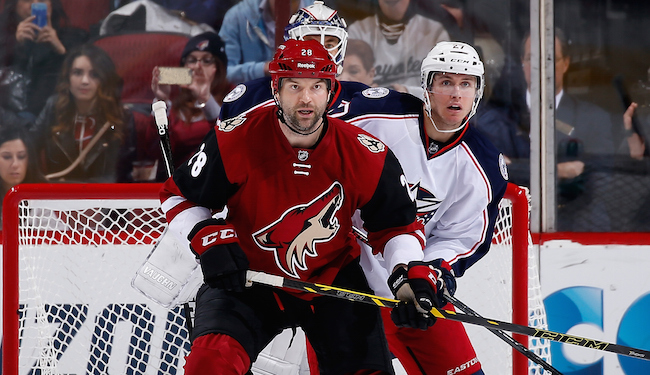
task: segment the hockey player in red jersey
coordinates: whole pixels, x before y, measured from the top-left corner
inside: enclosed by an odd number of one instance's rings
[[[304,330],[317,356],[321,374],[393,374],[378,308],[372,306],[305,293],[256,285],[245,288],[245,272],[249,269],[301,280],[371,292],[358,262],[360,249],[351,231],[353,213],[359,209],[375,251],[381,252],[391,268],[400,269],[411,261],[422,259],[423,237],[401,167],[392,152],[381,142],[364,131],[326,115],[337,65],[318,41],[289,41],[279,47],[270,66],[275,107],[261,108],[229,121],[219,121],[187,163],[183,164],[163,186],[161,200],[171,231],[189,239],[193,251],[199,259],[205,282],[197,294],[195,320],[191,351],[186,360],[186,374],[245,374],[261,350],[284,328],[299,326]],[[405,298],[410,304],[430,303],[434,290],[425,288]],[[228,205],[227,220],[212,219],[211,213]]]
[[[400,296],[399,286],[406,281],[415,290],[427,282],[436,290],[435,306],[453,311],[453,306],[445,301],[444,293],[455,294],[456,279],[489,251],[500,200],[507,186],[507,170],[503,157],[487,139],[468,123],[475,112],[484,91],[484,68],[477,52],[468,44],[457,42],[439,42],[421,63],[422,86],[425,92],[424,102],[415,97],[381,88],[370,88],[352,96],[349,113],[341,118],[369,132],[388,145],[403,165],[406,178],[416,200],[419,221],[425,226],[426,243],[423,261],[410,262],[407,269],[392,273],[392,269],[379,254],[373,255],[370,247],[363,245],[361,264],[375,293],[384,297]],[[402,304],[391,311],[382,311],[389,346],[410,375],[478,375],[483,374],[480,363],[461,323],[441,319],[423,324],[410,304]],[[421,274],[431,274],[432,278],[424,278]]]

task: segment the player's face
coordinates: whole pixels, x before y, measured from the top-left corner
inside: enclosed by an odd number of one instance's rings
[[[192,81],[196,84],[211,84],[215,76],[217,68],[216,67],[216,59],[211,53],[202,51],[194,51],[189,54],[185,60],[184,67],[192,69]]]
[[[344,68],[342,73],[337,79],[341,81],[354,81],[363,83],[369,86],[373,84],[375,72],[373,68],[367,71],[358,55],[352,54],[348,54],[345,59],[343,64]]]
[[[279,101],[287,124],[299,133],[308,134],[320,126],[323,116],[326,110],[329,92],[326,81],[322,79],[306,78],[286,78],[282,80],[279,92]]]
[[[28,162],[29,162],[27,150],[25,145],[21,139],[14,139],[16,140],[6,141],[0,145],[0,177],[6,190],[20,183],[25,179]]]
[[[431,115],[438,128],[443,129],[454,129],[458,127],[471,110],[476,93],[477,77],[471,75],[459,74],[436,73],[428,90],[428,93],[431,106]]]
[[[339,49],[339,45],[340,41],[338,37],[327,35],[324,36],[324,38],[319,35],[305,35],[302,40],[316,40],[324,46],[333,58],[338,53]]]
[[[73,61],[70,73],[70,91],[75,100],[78,104],[84,102],[86,103],[94,100],[97,94],[99,88],[100,82],[99,78],[93,68],[92,64],[87,56],[79,56]]]

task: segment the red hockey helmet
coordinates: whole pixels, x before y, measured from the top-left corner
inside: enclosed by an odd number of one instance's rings
[[[337,69],[336,65],[328,51],[324,48],[322,44],[315,40],[288,40],[279,46],[272,61],[270,63],[269,70],[272,80],[272,88],[274,96],[279,90],[281,78],[320,78],[328,81],[330,94],[333,87]]]

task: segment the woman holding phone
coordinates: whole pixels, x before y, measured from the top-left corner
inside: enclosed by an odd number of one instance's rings
[[[181,84],[182,80],[177,82],[169,81],[161,81],[161,67],[155,67],[153,71],[151,87],[156,99],[166,101],[168,110],[170,140],[175,168],[183,163],[194,153],[204,137],[214,126],[220,112],[224,97],[233,86],[226,79],[227,58],[224,49],[224,44],[218,35],[212,32],[207,32],[195,36],[188,40],[182,53],[179,65],[191,71],[191,84]],[[147,140],[148,158],[161,159],[161,154],[157,139],[157,132],[153,126]],[[163,181],[167,178],[164,169],[164,163],[160,159],[157,180]]]
[[[0,21],[3,28],[0,32],[0,64],[20,71],[29,81],[27,96],[28,107],[25,116],[36,115],[40,112],[49,96],[53,93],[61,66],[67,51],[71,48],[84,42],[88,37],[86,32],[80,29],[68,27],[68,20],[60,0],[7,0]],[[46,9],[46,22],[40,26],[35,23],[37,16],[32,14],[32,4],[35,8],[34,12],[38,13],[38,7],[45,5]]]

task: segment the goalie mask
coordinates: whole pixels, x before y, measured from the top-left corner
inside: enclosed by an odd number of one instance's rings
[[[341,74],[343,69],[343,62],[347,46],[348,33],[346,32],[347,25],[344,19],[340,17],[336,11],[324,5],[322,1],[315,1],[313,5],[300,9],[290,18],[288,26],[285,29],[285,40],[293,39],[298,40],[303,40],[307,36],[316,36],[321,44],[325,46],[326,38],[328,36],[336,37],[339,41],[337,45],[327,50],[329,52],[337,66],[337,74]]]
[[[445,133],[453,133],[463,128],[475,113],[484,91],[484,67],[476,50],[468,44],[457,42],[439,42],[428,54],[422,62],[421,69],[421,85],[425,92],[424,99],[426,113],[431,120],[437,131]],[[431,103],[427,92],[433,92],[432,89],[435,73],[458,74],[462,74],[471,75],[476,77],[476,86],[472,93],[474,97],[471,110],[459,127],[451,130],[439,130],[431,117]]]

